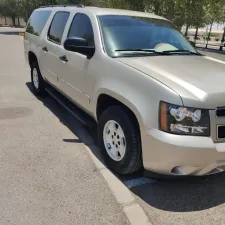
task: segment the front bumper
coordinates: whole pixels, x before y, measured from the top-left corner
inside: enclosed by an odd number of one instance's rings
[[[143,163],[146,170],[162,174],[169,175],[204,175],[216,173],[225,170],[225,143],[214,143],[210,137],[196,137],[192,136],[176,135],[163,132],[156,129],[149,129],[144,137],[142,136]]]

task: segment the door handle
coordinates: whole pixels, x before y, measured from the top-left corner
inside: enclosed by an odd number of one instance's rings
[[[48,50],[46,46],[42,48],[43,51],[48,52]]]
[[[65,62],[68,62],[68,60],[66,56],[64,55],[65,56],[60,56],[59,59]]]

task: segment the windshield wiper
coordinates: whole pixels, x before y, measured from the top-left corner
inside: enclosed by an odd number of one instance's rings
[[[165,55],[168,53],[166,52],[159,52],[152,49],[121,49],[117,50],[114,51],[118,52],[144,52],[149,53],[147,52],[152,53],[163,55]]]
[[[161,51],[164,53],[187,53],[195,55],[201,55],[201,54],[197,52],[193,52],[189,50],[177,49],[178,50],[173,50]]]
[[[170,55],[172,53],[186,53],[196,55],[201,55],[201,54],[197,52],[193,52],[188,50],[179,49],[175,50],[157,51],[153,49],[120,49],[118,50],[114,50],[117,52],[139,52],[154,53],[160,55]]]

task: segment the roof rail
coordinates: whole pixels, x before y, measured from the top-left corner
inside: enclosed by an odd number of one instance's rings
[[[86,7],[82,4],[66,4],[64,5],[47,5],[39,7],[41,8],[56,7],[75,7],[82,8]]]

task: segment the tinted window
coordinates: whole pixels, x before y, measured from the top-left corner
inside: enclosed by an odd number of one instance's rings
[[[94,44],[94,37],[92,25],[90,20],[88,16],[87,15],[78,13],[79,14],[76,14],[71,25],[71,26],[68,37],[78,37],[83,38],[87,40],[90,46],[93,46]]]
[[[27,27],[26,32],[39,36],[41,33],[51,13],[51,11],[44,10],[42,11],[34,11],[31,16],[28,23]]]
[[[69,12],[57,12],[54,17],[51,25],[49,30],[48,39],[52,41],[60,44],[61,42],[64,31],[67,21],[69,17]]]
[[[108,54],[112,56],[120,53],[117,50],[145,49],[149,49],[157,51],[171,51],[179,49],[184,50],[188,50],[194,52],[196,52],[194,48],[190,44],[184,37],[175,27],[173,24],[166,20],[144,17],[138,17],[119,15],[106,15],[102,16],[99,16],[99,19],[102,31],[105,47]],[[129,52],[123,54],[135,54],[130,52]]]

